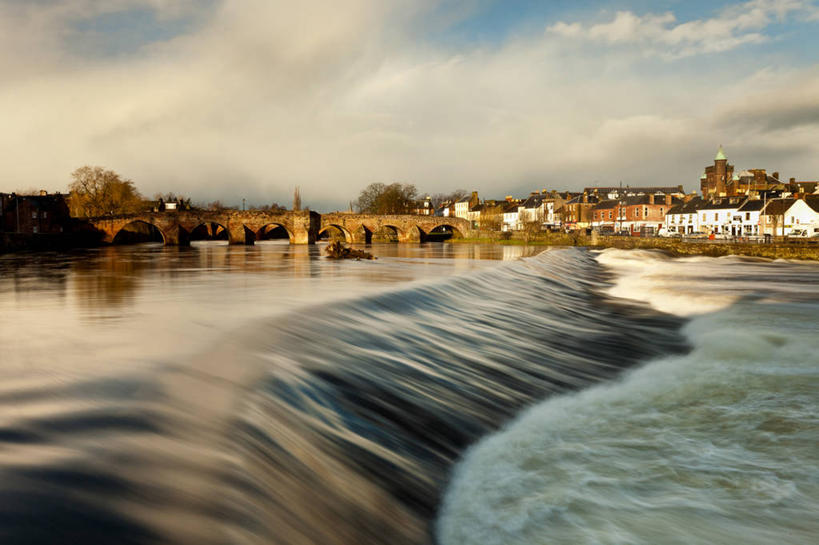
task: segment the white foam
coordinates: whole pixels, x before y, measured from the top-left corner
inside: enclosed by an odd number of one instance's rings
[[[443,503],[436,534],[443,545],[592,544],[630,544],[682,543],[694,545],[725,543],[796,545],[811,542],[819,532],[819,469],[815,448],[819,441],[819,335],[818,277],[798,290],[775,288],[776,282],[761,278],[759,266],[770,273],[770,265],[718,259],[671,260],[651,252],[605,251],[599,258],[619,274],[613,292],[682,314],[700,314],[684,328],[694,347],[690,354],[654,361],[627,374],[620,380],[573,394],[552,398],[528,410],[500,432],[476,444],[457,467]],[[805,274],[796,264],[786,264],[774,270],[774,279]],[[767,286],[764,298],[748,299],[758,285]],[[720,301],[707,301],[707,294],[716,291],[728,291]],[[681,294],[672,302],[662,301],[671,288]]]

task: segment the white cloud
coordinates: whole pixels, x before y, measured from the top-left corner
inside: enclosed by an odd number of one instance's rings
[[[672,13],[638,15],[629,11],[618,11],[612,20],[604,23],[588,24],[558,22],[547,28],[547,32],[563,37],[615,45],[639,45],[645,53],[670,58],[678,58],[701,54],[724,52],[749,43],[762,43],[771,39],[762,31],[776,21],[782,21],[791,16],[800,16],[804,18],[815,18],[819,9],[811,0],[751,0],[746,2],[729,6],[713,18],[678,23],[676,16]]]

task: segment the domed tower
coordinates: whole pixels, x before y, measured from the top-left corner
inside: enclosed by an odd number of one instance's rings
[[[734,167],[728,163],[723,147],[720,145],[714,161],[714,165],[706,167],[705,172],[705,180],[700,182],[704,199],[722,196],[726,196],[733,193],[735,189],[732,178]]]
[[[726,193],[728,179],[727,169],[728,163],[722,145],[720,145],[715,159],[714,164],[716,187],[716,193],[721,194]]]

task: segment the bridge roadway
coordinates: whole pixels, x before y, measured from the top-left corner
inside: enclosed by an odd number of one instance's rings
[[[320,214],[312,211],[280,212],[227,210],[223,211],[166,211],[88,219],[88,223],[100,234],[103,242],[113,243],[118,233],[131,224],[142,223],[154,226],[161,234],[166,245],[189,245],[192,231],[204,225],[210,235],[226,230],[230,244],[252,244],[270,230],[281,226],[287,233],[291,244],[314,244],[323,232],[329,229],[335,229],[342,234],[348,243],[367,243],[371,241],[373,234],[386,231],[393,234],[399,242],[423,242],[433,230],[449,230],[455,236],[471,236],[472,230],[470,222],[462,218],[409,215],[379,215],[344,213]]]

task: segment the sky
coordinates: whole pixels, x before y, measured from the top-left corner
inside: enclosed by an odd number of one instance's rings
[[[763,168],[802,180],[819,180],[819,0],[682,1],[528,0],[299,0],[0,0],[0,191],[39,189],[66,191],[72,170],[84,165],[101,165],[131,179],[146,196],[172,191],[202,202],[289,204],[298,185],[304,203],[319,212],[346,208],[370,182],[411,183],[423,194],[476,189],[483,198],[523,195],[538,189],[576,190],[589,185],[681,185],[693,192],[720,144],[737,169]]]

